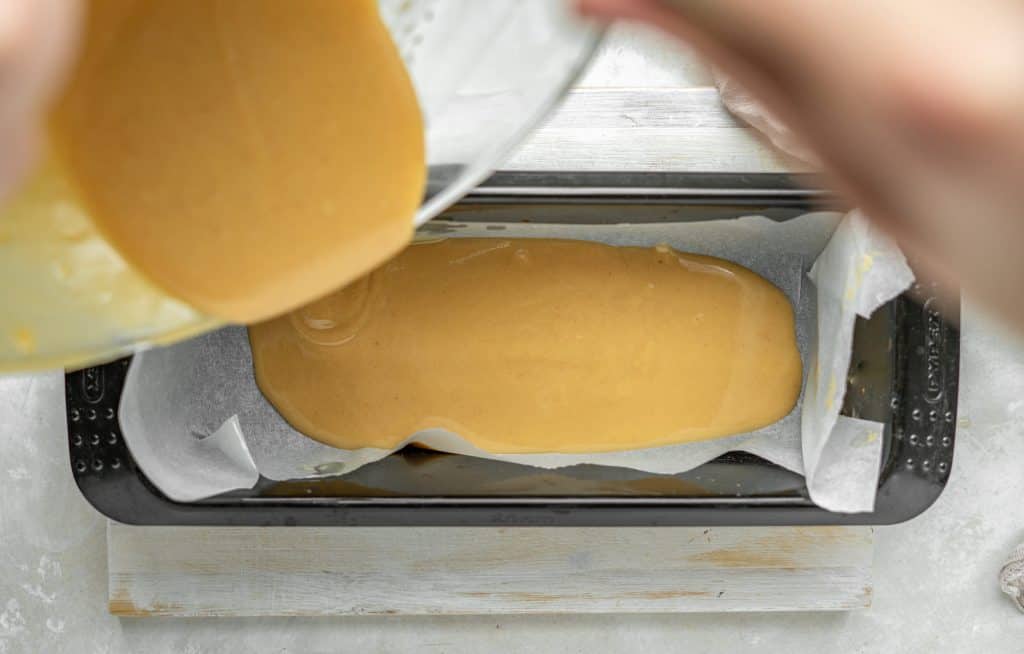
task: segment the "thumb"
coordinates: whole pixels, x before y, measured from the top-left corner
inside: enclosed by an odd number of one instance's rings
[[[0,197],[4,196],[28,169],[38,148],[40,127],[49,104],[60,86],[74,52],[81,13],[80,0],[0,0]]]

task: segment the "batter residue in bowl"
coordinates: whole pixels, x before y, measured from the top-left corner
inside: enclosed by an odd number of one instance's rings
[[[391,448],[422,429],[443,428],[459,435],[493,453],[590,452],[642,448],[718,437],[757,429],[783,418],[795,404],[802,379],[791,304],[780,290],[751,271],[724,260],[658,248],[614,247],[585,241],[457,238],[412,246],[356,284],[283,317],[249,327],[256,377],[264,394],[296,429],[322,442],[348,449],[364,447]]]
[[[160,286],[209,314],[238,323],[260,320],[304,304],[356,278],[398,251],[411,238],[412,218],[422,198],[425,175],[423,125],[411,81],[372,0],[92,0],[82,59],[51,121],[55,147],[97,225],[125,258]]]

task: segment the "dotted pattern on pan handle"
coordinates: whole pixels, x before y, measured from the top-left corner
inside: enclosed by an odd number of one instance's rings
[[[124,442],[117,416],[117,409],[130,358],[125,358],[110,364],[92,367],[66,375],[66,407],[72,470],[76,476],[104,476],[121,472],[124,467],[134,470],[134,463]]]
[[[917,476],[935,482],[944,482],[951,472],[956,425],[958,385],[947,378],[951,371],[955,375],[959,357],[959,333],[950,323],[949,318],[958,321],[958,315],[945,318],[937,311],[936,285],[917,283],[910,292],[925,299],[923,303],[897,302],[898,320],[906,324],[895,344],[897,359],[907,357],[919,361],[916,370],[908,371],[907,367],[898,365],[891,404],[894,415],[892,450],[887,465],[911,471]]]

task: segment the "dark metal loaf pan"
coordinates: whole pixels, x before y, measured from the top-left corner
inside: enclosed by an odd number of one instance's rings
[[[256,487],[188,505],[164,498],[137,467],[121,436],[116,412],[129,359],[66,374],[66,392],[72,471],[84,497],[109,518],[131,524],[230,525],[551,525],[580,526],[874,524],[898,523],[919,514],[935,501],[947,481],[953,461],[959,356],[956,308],[939,315],[930,283],[922,279],[912,290],[857,324],[844,414],[885,422],[885,446],[875,511],[861,514],[833,514],[810,503],[802,477],[744,452],[728,454],[688,472],[670,476],[585,465],[554,471],[409,448],[347,475],[310,481],[276,482],[264,479]],[[810,186],[812,179],[775,175],[596,174],[499,173],[439,220],[626,221],[685,221],[735,217],[755,213],[782,221],[819,207],[828,197]]]

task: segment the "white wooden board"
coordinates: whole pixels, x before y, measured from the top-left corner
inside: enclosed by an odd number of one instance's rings
[[[584,88],[571,91],[558,110],[544,126],[534,132],[501,167],[506,170],[632,171],[739,172],[789,172],[805,170],[806,166],[776,150],[755,130],[738,122],[722,106],[714,88],[644,88],[604,89]]]
[[[471,614],[843,610],[868,607],[871,599],[872,529],[864,527],[746,528],[144,528],[109,524],[109,611],[118,616],[309,616],[382,614]]]

